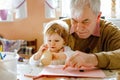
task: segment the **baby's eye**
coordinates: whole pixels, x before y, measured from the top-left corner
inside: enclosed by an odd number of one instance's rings
[[[55,40],[55,42],[59,42],[59,40]]]
[[[48,42],[51,42],[51,40],[48,40]]]

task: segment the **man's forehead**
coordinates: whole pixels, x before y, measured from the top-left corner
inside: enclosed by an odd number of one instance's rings
[[[84,18],[84,19],[88,17],[93,14],[93,13],[90,7],[88,6],[86,6],[82,9],[77,10],[79,9],[73,9],[72,12],[71,17],[75,19],[80,19]]]
[[[82,15],[80,16],[76,17],[78,16],[73,16],[72,19],[73,20],[77,22],[80,22],[89,20],[89,17],[83,16]]]
[[[82,16],[83,11],[75,10],[74,10],[71,15],[72,18],[77,19],[77,18]]]

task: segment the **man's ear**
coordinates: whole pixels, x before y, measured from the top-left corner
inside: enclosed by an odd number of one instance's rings
[[[98,16],[98,20],[101,16],[102,14],[102,12],[99,12]]]
[[[102,12],[99,12],[97,19],[97,22],[99,22],[101,17]]]

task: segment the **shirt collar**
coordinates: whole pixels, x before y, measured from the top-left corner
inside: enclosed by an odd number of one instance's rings
[[[96,27],[93,34],[91,35],[99,37],[100,35],[100,25],[99,22],[96,26]]]
[[[71,26],[70,30],[70,34],[74,33],[75,31],[73,26]]]

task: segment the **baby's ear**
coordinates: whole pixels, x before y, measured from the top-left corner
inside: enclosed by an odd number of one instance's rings
[[[63,44],[66,45],[67,41],[65,39]]]

